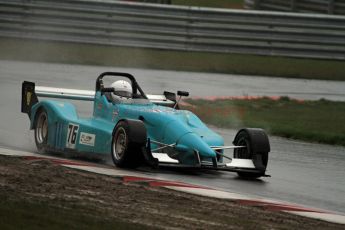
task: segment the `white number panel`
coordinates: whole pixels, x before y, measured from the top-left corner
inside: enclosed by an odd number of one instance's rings
[[[79,125],[74,125],[76,124],[69,123],[68,126],[66,142],[66,147],[71,149],[75,149],[75,144],[76,142],[79,129]]]

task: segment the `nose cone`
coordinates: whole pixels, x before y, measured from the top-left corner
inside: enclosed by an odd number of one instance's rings
[[[178,145],[185,146],[191,151],[198,151],[201,158],[205,160],[207,159],[209,160],[217,156],[214,150],[210,148],[208,144],[199,136],[194,133],[188,133],[184,135],[178,140],[177,146]]]

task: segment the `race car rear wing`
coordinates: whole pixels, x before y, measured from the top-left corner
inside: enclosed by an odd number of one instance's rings
[[[57,88],[40,86],[36,86],[35,88],[35,92],[37,96],[41,97],[56,98],[66,99],[79,100],[90,101],[94,101],[95,95],[95,91],[87,90],[68,89],[66,88]]]
[[[89,90],[81,90],[75,89],[59,88],[40,86],[35,86],[35,83],[26,81],[22,82],[22,103],[21,112],[30,114],[31,108],[34,104],[38,102],[38,97],[58,98],[63,99],[67,99],[89,101],[94,101],[95,95],[95,91]],[[176,97],[174,93],[164,92],[164,95],[146,95],[149,100],[153,103],[158,105],[169,106],[174,106],[176,102]]]
[[[31,82],[24,81],[22,84],[22,95],[21,112],[23,113],[27,113],[30,117],[31,111],[31,107],[39,101],[35,92],[35,83]]]

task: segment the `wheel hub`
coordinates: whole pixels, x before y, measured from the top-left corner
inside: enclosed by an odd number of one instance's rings
[[[121,129],[118,129],[115,136],[115,140],[113,144],[113,149],[114,155],[117,160],[120,160],[124,155],[127,145],[127,136],[125,131],[123,128],[119,128]]]
[[[38,120],[36,128],[36,138],[38,142],[38,143],[42,144],[45,140],[47,136],[48,132],[48,124],[47,117],[45,113],[41,113]]]

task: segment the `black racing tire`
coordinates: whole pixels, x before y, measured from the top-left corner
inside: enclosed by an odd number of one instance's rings
[[[47,147],[49,131],[48,114],[44,108],[40,108],[37,112],[35,116],[34,125],[34,133],[36,146],[39,153],[46,153],[47,151]]]
[[[266,170],[268,162],[268,153],[270,148],[269,145],[268,138],[266,134],[263,130],[259,129],[243,129],[238,132],[233,143],[233,144],[237,146],[246,146],[246,148],[242,148],[234,149],[234,158],[247,159],[252,159],[254,164],[259,172],[236,172],[240,177],[247,178],[251,179],[258,178],[265,175]]]
[[[117,123],[114,129],[111,148],[111,155],[114,163],[117,167],[126,168],[136,168],[144,163],[144,153],[146,145],[147,139],[146,129],[142,121],[130,120],[122,120]]]

